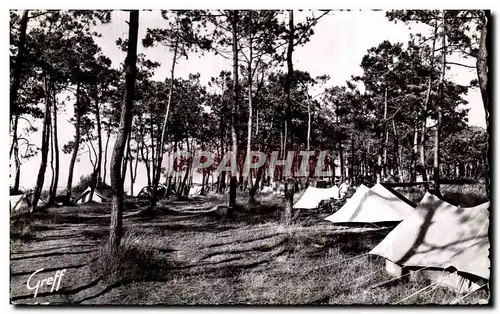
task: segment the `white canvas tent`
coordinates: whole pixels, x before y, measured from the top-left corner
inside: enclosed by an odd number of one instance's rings
[[[190,196],[200,195],[201,193],[202,186],[199,186],[195,185],[197,186],[192,186],[189,191],[188,194]]]
[[[10,196],[10,207],[12,211],[16,211],[26,209],[29,207],[29,203],[26,194],[22,194],[18,195],[14,195]]]
[[[391,231],[384,240],[369,253],[378,255],[387,259],[386,270],[397,277],[405,273],[413,280],[431,279],[441,285],[450,287],[455,291],[464,293],[476,290],[489,280],[490,272],[488,228],[489,224],[489,202],[470,208],[457,207],[450,204],[427,192],[424,197],[412,214]]]
[[[370,189],[363,185],[360,186],[352,197],[347,201],[345,205],[336,212],[324,219],[335,223],[366,223],[389,222],[400,221],[406,218],[413,212],[414,208],[413,204],[402,196],[397,194],[380,184],[377,184]]]
[[[302,196],[293,207],[297,209],[310,209],[317,208],[319,204],[322,200],[326,200],[332,198],[339,199],[339,190],[337,186],[335,186],[328,188],[316,188],[311,186],[307,188]]]
[[[110,200],[102,194],[98,189],[94,189],[94,193],[91,199],[90,196],[91,189],[89,186],[75,201],[75,203],[80,204],[84,204],[90,201],[98,202],[99,203],[104,202]]]
[[[26,194],[12,195],[10,197],[10,207],[12,211],[26,210],[30,207],[32,194],[30,193],[24,193]],[[43,206],[47,205],[47,204],[44,200],[40,198],[38,202],[37,207]]]

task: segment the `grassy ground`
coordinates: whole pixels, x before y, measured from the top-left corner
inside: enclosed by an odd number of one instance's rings
[[[207,209],[223,202],[225,197],[215,195],[184,201],[168,201],[163,204],[163,212],[153,217],[131,217],[123,219],[125,234],[120,250],[112,255],[106,248],[109,222],[109,205],[97,204],[49,209],[48,212],[28,216],[20,214],[11,216],[11,299],[12,303],[91,304],[322,304],[391,304],[399,302],[403,304],[430,303],[446,304],[457,300],[458,295],[443,288],[433,287],[409,297],[430,284],[398,281],[375,288],[370,287],[392,278],[384,271],[385,260],[365,254],[384,238],[391,229],[350,228],[336,227],[323,219],[327,214],[298,216],[293,226],[283,227],[279,223],[283,202],[281,198],[272,195],[259,197],[256,205],[240,205],[232,220],[208,212]],[[59,290],[51,293],[46,287],[40,288],[37,298],[33,299],[33,291],[26,290],[26,283],[30,275],[39,268],[46,268],[36,278],[52,277],[56,270],[67,269]],[[463,304],[484,302],[488,296],[486,292],[480,291],[458,301]],[[238,195],[238,204],[246,204],[248,199],[243,195]]]

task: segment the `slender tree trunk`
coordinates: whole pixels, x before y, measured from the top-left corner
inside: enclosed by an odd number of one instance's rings
[[[350,174],[349,174],[351,179],[354,180],[354,171],[355,157],[354,142],[354,138],[352,133],[351,135],[351,155],[350,170]]]
[[[229,200],[228,204],[229,208],[228,215],[232,216],[236,202],[236,197],[237,173],[234,171],[237,166],[233,164],[237,162],[238,145],[238,141],[236,129],[237,112],[239,97],[238,52],[239,51],[237,37],[238,33],[239,11],[235,10],[232,17],[232,41],[233,63],[233,100],[231,116],[231,133],[232,141],[231,170],[230,187]]]
[[[55,168],[55,172],[53,184],[53,190],[51,191],[50,198],[55,199],[57,195],[57,191],[59,179],[60,161],[59,149],[58,140],[58,135],[57,112],[57,103],[56,96],[54,93],[53,98],[53,106],[52,110],[53,118],[52,116],[53,122],[53,140],[54,146]]]
[[[439,84],[439,101],[436,102],[437,124],[435,128],[434,149],[433,179],[434,189],[435,193],[440,194],[440,186],[439,182],[440,178],[440,157],[439,153],[440,149],[440,135],[442,119],[442,109],[441,104],[444,103],[444,88],[446,68],[446,56],[447,52],[446,43],[446,35],[447,31],[446,18],[445,16],[446,12],[444,9],[442,12],[442,26],[443,30],[442,35],[442,45],[443,49],[442,54],[442,66]]]
[[[103,176],[102,176],[104,185],[106,183],[107,169],[107,160],[108,146],[110,138],[111,132],[111,128],[108,128],[107,131],[107,135],[104,154],[103,172]]]
[[[388,167],[387,163],[387,159],[388,153],[387,155],[388,146],[389,134],[387,124],[388,104],[387,97],[387,93],[388,91],[386,86],[384,96],[384,132],[385,138],[383,148],[383,169],[382,167],[383,172],[384,182],[387,178],[387,167]]]
[[[284,153],[283,158],[285,158],[287,149],[288,139],[288,128],[291,127],[291,108],[292,104],[291,97],[291,86],[293,75],[293,60],[292,60],[294,44],[295,33],[294,22],[294,17],[293,10],[289,10],[289,19],[288,24],[289,28],[288,39],[287,55],[286,59],[287,63],[287,73],[285,81],[286,110],[285,115],[285,126],[284,149]],[[291,222],[293,206],[294,184],[288,184],[285,197],[286,198],[285,203],[286,201],[284,216],[284,224],[288,226]]]
[[[248,118],[247,141],[247,146],[245,159],[248,164],[252,163],[250,156],[251,149],[252,131],[252,122],[253,106],[252,108],[253,102],[253,88],[252,90],[253,83],[252,68],[253,52],[253,48],[252,46],[253,42],[253,38],[250,38],[249,43],[249,51],[248,74],[248,85],[249,83],[248,92],[248,107],[249,105],[248,114]],[[248,174],[244,174],[249,185],[249,189],[251,190],[253,185],[252,178],[250,170]]]
[[[341,182],[344,182],[345,180],[345,169],[344,158],[344,154],[343,150],[342,143],[339,143],[339,157],[341,177]]]
[[[126,136],[130,133],[133,115],[133,102],[135,90],[135,83],[137,72],[136,64],[137,56],[137,50],[139,13],[138,9],[130,11],[129,30],[129,38],[127,52],[127,57],[125,61],[125,71],[126,86],[121,109],[120,125],[113,151],[111,163],[111,185],[113,194],[112,205],[109,244],[110,248],[115,250],[119,247],[122,236],[122,227],[123,205],[124,198],[123,181],[121,177],[121,164],[126,143]]]
[[[95,104],[96,116],[97,129],[98,149],[97,174],[98,172],[97,181],[99,186],[102,182],[102,168],[101,170],[102,160],[103,149],[102,140],[102,129],[100,115],[100,108],[99,99],[96,98]]]
[[[19,149],[17,143],[14,148],[14,154],[16,170],[14,185],[13,190],[14,193],[18,193],[19,191],[20,180],[21,168],[21,164],[19,156]]]
[[[49,131],[50,124],[51,110],[50,97],[46,97],[45,106],[45,110],[43,123],[42,136],[41,157],[41,161],[39,169],[35,188],[33,194],[32,202],[30,212],[36,211],[37,205],[40,198],[44,182],[48,156],[49,145],[49,141],[50,129]],[[45,83],[46,87],[46,93],[49,94],[47,83]]]
[[[130,196],[132,196],[134,195],[133,184],[134,186],[134,174],[133,159],[131,151],[129,145],[129,149],[127,150],[128,154],[129,162],[129,166],[130,188],[130,192],[129,190]],[[130,143],[129,144],[130,146]]]
[[[74,112],[75,118],[75,132],[74,145],[69,167],[68,178],[66,189],[66,202],[71,200],[73,173],[76,160],[78,153],[81,135],[80,134],[81,113],[80,104],[80,82],[77,82],[76,102],[74,107],[75,113]]]
[[[14,153],[16,172],[15,177],[15,181],[13,189],[14,191],[12,192],[16,193],[19,191],[20,171],[20,167],[21,165],[19,157],[19,145],[18,141],[19,141],[17,132],[18,126],[19,115],[16,113],[14,117],[13,136],[13,141],[10,150],[9,158],[13,157],[12,156],[12,153]]]
[[[416,182],[417,172],[418,144],[418,126],[416,121],[414,128],[414,135],[412,163],[411,181],[414,182]]]
[[[420,154],[420,161],[422,168],[422,178],[424,182],[428,180],[427,176],[425,154],[426,133],[427,127],[427,115],[432,87],[432,73],[434,69],[434,59],[437,34],[438,27],[436,21],[434,29],[433,41],[431,53],[430,67],[428,79],[428,83],[427,92],[424,104],[423,115],[423,119],[421,129]]]
[[[20,23],[20,32],[17,52],[16,61],[14,65],[13,80],[10,90],[10,121],[12,121],[12,115],[18,113],[17,107],[17,103],[18,93],[20,85],[21,79],[21,75],[25,50],[26,34],[28,20],[28,16],[29,10],[24,10]]]
[[[127,167],[129,162],[130,148],[131,133],[129,133],[126,140],[126,149],[124,153],[124,157],[122,163],[122,169],[121,178],[123,178],[123,184],[124,182],[126,177]]]
[[[55,163],[54,156],[54,150],[53,125],[52,121],[51,121],[48,128],[49,129],[50,157],[51,180],[50,182],[48,199],[47,200],[47,204],[50,206],[54,204],[55,200],[55,194],[53,198],[52,193],[54,186],[55,172],[54,161]],[[51,118],[52,116],[52,109],[51,111]]]
[[[158,195],[157,194],[157,188],[159,183],[163,158],[164,150],[164,146],[166,135],[167,127],[174,86],[175,72],[175,67],[177,59],[179,41],[178,36],[175,41],[174,52],[172,64],[171,69],[171,73],[169,91],[167,103],[166,110],[162,127],[160,141],[158,148],[156,161],[155,172],[153,182],[153,193],[150,204],[150,210],[152,210],[156,205]]]

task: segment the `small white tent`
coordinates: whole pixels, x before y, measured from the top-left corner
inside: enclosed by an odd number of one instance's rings
[[[196,186],[192,186],[189,191],[188,194],[190,196],[200,195],[201,193],[202,186],[194,185]]]
[[[99,203],[107,201],[109,201],[109,199],[101,193],[98,189],[94,189],[94,192],[91,200],[90,195],[91,189],[89,186],[75,201],[75,203],[80,204],[84,204],[90,201],[98,202]]]
[[[326,200],[332,198],[339,199],[339,190],[337,186],[335,186],[328,188],[317,188],[309,186],[305,191],[303,195],[293,207],[297,209],[310,209],[317,208],[319,204],[322,200]]]
[[[391,231],[384,240],[375,247],[370,253],[382,256],[387,259],[386,270],[396,276],[401,276],[404,272],[408,272],[412,280],[430,279],[459,292],[468,292],[476,290],[489,280],[490,270],[488,229],[489,225],[489,202],[471,208],[456,207],[427,192],[424,197],[412,214]]]
[[[29,207],[29,203],[26,194],[22,194],[18,195],[14,195],[10,196],[10,207],[12,211],[16,211],[26,209]]]
[[[10,196],[10,205],[11,211],[15,211],[24,210],[28,209],[31,205],[31,201],[32,193],[26,193],[24,194],[14,195]],[[47,205],[47,204],[41,197],[38,202],[37,207],[43,206]]]
[[[345,205],[336,212],[324,219],[335,223],[366,223],[387,222],[400,221],[406,218],[413,212],[414,208],[410,201],[392,191],[380,184],[378,184],[370,189],[363,185],[359,187],[354,195],[347,201]]]

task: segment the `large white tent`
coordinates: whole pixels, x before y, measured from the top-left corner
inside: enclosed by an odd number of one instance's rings
[[[488,235],[489,219],[489,202],[474,207],[466,208],[454,206],[427,192],[424,197],[412,214],[391,231],[384,240],[369,253],[382,256],[387,259],[386,267],[387,271],[396,276],[401,276],[406,272],[412,280],[431,279],[442,285],[448,286],[459,292],[468,292],[476,290],[487,282],[490,276],[489,243]]]
[[[347,200],[346,204],[333,214],[324,219],[335,223],[366,223],[389,222],[400,221],[406,218],[413,212],[414,208],[413,204],[402,196],[380,184],[377,184],[370,189],[363,185],[358,188],[353,196]]]
[[[326,200],[332,198],[339,199],[339,190],[337,186],[333,186],[329,188],[317,188],[309,186],[305,191],[301,198],[297,202],[292,208],[299,209],[310,209],[317,208],[319,204],[322,200]]]

